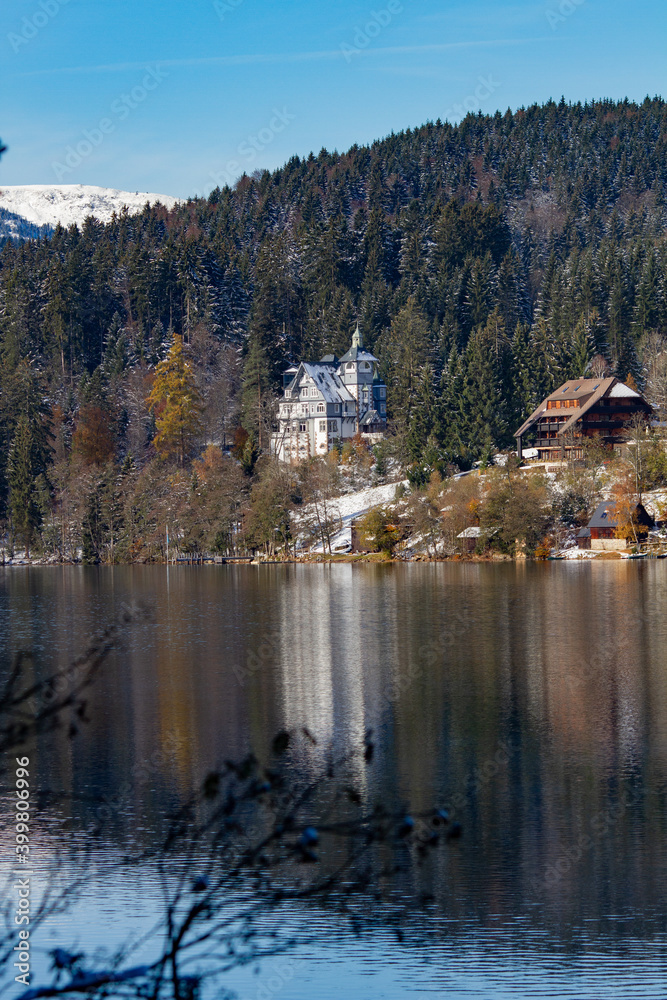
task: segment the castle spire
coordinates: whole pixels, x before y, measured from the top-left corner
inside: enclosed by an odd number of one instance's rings
[[[352,344],[352,348],[363,348],[363,344],[362,335],[359,326],[358,321],[357,323],[356,329],[353,335]]]

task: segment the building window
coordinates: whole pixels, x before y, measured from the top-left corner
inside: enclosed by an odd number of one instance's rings
[[[370,363],[368,362],[362,362],[360,366],[361,370],[367,371],[370,370]]]
[[[319,428],[320,432],[326,432],[327,427],[326,422],[327,421],[320,421],[319,424]]]
[[[317,407],[317,412],[320,413],[324,413],[325,411],[325,407],[323,403],[319,403]]]
[[[340,404],[335,404],[334,407],[334,411],[335,413],[339,413],[340,411]]]
[[[307,427],[306,423],[300,423],[299,426],[299,431],[300,433],[304,433],[307,431]]]
[[[356,368],[354,362],[348,362],[346,365],[346,370],[348,371],[352,371]]]
[[[338,429],[338,423],[335,419],[334,421],[329,421],[329,431],[332,432],[337,433]]]

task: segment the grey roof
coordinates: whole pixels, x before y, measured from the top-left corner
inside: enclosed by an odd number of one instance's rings
[[[617,519],[613,517],[613,509],[615,505],[614,501],[604,501],[597,507],[588,524],[588,529],[592,528],[609,527],[613,528],[617,526]]]
[[[589,528],[585,527],[581,528],[577,535],[578,538],[586,538],[591,536],[591,532]]]
[[[337,366],[339,362],[335,354],[328,354],[323,357],[318,364],[324,364]]]
[[[382,422],[382,419],[378,413],[375,409],[369,409],[365,414],[359,423],[363,426]]]
[[[613,500],[602,501],[595,511],[588,524],[588,528],[616,528],[618,525],[618,519],[614,517],[613,510],[616,505]],[[653,519],[640,502],[635,507],[640,523],[653,523]]]
[[[331,366],[327,364],[315,364],[303,363],[300,367],[314,382],[326,402],[332,403],[355,402],[354,398],[345,385],[336,371],[332,370]]]
[[[377,362],[378,359],[372,354],[361,347],[352,346],[340,360],[340,364],[346,363],[350,361],[365,361]]]

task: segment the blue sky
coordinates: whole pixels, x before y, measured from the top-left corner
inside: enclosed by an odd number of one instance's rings
[[[319,3],[290,0],[4,0],[0,8],[0,135],[10,148],[0,162],[0,184],[82,183],[184,196],[209,192],[215,185],[260,168],[275,168],[291,156],[325,148],[342,150],[436,118],[459,120],[466,108],[490,113],[562,96],[569,100],[667,95],[665,53],[667,6],[663,0],[536,0],[451,2],[447,0],[327,0]]]

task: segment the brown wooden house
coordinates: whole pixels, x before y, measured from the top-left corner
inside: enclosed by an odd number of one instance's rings
[[[518,456],[522,459],[522,449],[527,439],[531,439],[531,446],[537,449],[539,461],[554,461],[583,457],[582,439],[596,437],[603,443],[613,447],[623,445],[637,434],[631,425],[638,414],[648,425],[653,409],[638,392],[615,378],[581,379],[567,381],[541,403],[516,433]]]

